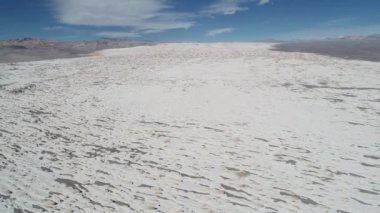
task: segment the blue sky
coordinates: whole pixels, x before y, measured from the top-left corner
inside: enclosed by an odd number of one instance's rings
[[[118,38],[123,37],[139,40],[172,41],[249,41],[273,39],[312,39],[353,35],[380,34],[380,0],[374,0],[0,0],[0,39],[4,39],[24,37],[34,37],[61,40],[85,40],[106,37]]]

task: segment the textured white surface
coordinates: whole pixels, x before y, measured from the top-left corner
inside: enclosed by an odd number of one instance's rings
[[[272,52],[269,44],[164,44],[155,46],[101,51],[93,57],[0,65],[0,209],[16,209],[35,212],[46,210],[50,212],[183,212],[380,212],[380,63],[343,60],[309,54]]]

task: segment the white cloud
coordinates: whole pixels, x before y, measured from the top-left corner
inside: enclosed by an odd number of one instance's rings
[[[341,17],[343,18],[339,18],[331,20],[318,24],[319,27],[341,27],[341,26],[353,24],[353,22],[357,19],[353,17]]]
[[[48,26],[41,28],[46,31],[52,31],[65,30],[69,28],[62,26],[61,26]]]
[[[210,31],[205,35],[212,37],[222,34],[229,33],[233,32],[235,30],[232,28],[222,28],[218,29],[215,29]]]
[[[215,15],[219,14],[226,15],[232,15],[236,13],[241,11],[245,11],[249,9],[246,5],[253,2],[258,2],[258,5],[262,5],[266,4],[270,2],[270,0],[217,0],[200,13],[210,15]]]
[[[260,0],[258,4],[258,5],[262,5],[266,4],[270,2],[270,0]]]
[[[57,18],[60,23],[72,25],[98,26],[103,27],[110,26],[129,27],[135,30],[138,30],[150,32],[155,32],[173,29],[188,29],[194,24],[192,15],[187,13],[173,12],[173,7],[169,5],[168,0],[53,0],[57,14]]]
[[[120,37],[124,35],[128,37],[136,36],[138,34],[148,34],[161,32],[174,29],[188,29],[195,25],[195,20],[203,15],[215,15],[219,14],[230,15],[240,11],[248,10],[248,4],[254,2],[260,5],[267,4],[270,0],[216,0],[210,5],[203,10],[191,13],[181,12],[177,12],[173,5],[173,0],[53,0],[57,19],[59,23],[67,25],[103,27],[120,27],[131,32],[101,32],[97,34],[101,35],[105,35],[105,33],[109,36],[116,37]],[[52,28],[47,28],[44,30],[59,30]]]
[[[126,32],[110,31],[106,31],[104,32],[100,32],[95,34],[100,37],[111,38],[133,38],[141,36],[137,33],[133,32]]]

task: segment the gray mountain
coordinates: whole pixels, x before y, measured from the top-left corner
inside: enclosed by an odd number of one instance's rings
[[[273,50],[289,52],[296,52],[313,53],[335,57],[347,59],[358,60],[375,61],[380,61],[380,34],[365,36],[350,36],[338,38],[332,38],[320,40],[287,42],[276,44]]]
[[[119,48],[123,48],[147,45],[152,45],[155,43],[149,42],[134,41],[119,39],[106,39],[91,41],[75,41],[71,42],[53,41],[30,38],[23,38],[19,39],[6,40],[0,41],[0,63],[31,61],[62,58],[68,58],[82,56],[102,49]]]

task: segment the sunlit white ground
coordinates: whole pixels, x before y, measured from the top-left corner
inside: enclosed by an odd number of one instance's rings
[[[233,44],[165,44],[154,46],[102,51],[90,57],[12,64],[0,64],[0,212],[71,212],[319,212],[380,212],[380,63],[344,60],[310,54],[273,52],[270,44],[237,43]]]

